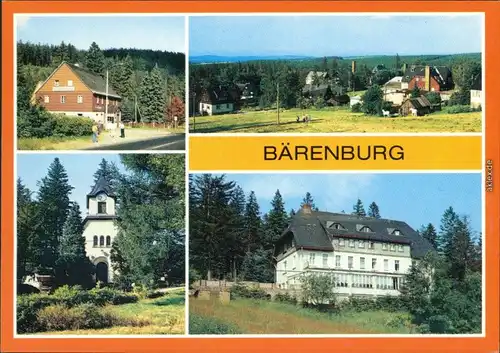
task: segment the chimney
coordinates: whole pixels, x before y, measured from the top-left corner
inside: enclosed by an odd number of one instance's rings
[[[312,211],[311,206],[310,204],[304,203],[302,207],[302,212],[305,214],[311,214]]]
[[[356,61],[353,60],[352,62],[351,69],[352,73],[354,74],[356,70]]]
[[[425,88],[424,88],[426,92],[429,92],[430,90],[430,66],[425,66]]]

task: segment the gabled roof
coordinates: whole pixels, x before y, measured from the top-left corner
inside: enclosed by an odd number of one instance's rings
[[[205,91],[201,98],[201,102],[207,102],[211,104],[217,104],[234,103],[236,98],[234,93],[238,93],[231,89],[223,86],[213,86]]]
[[[428,99],[424,96],[419,96],[421,97],[409,98],[408,99],[408,100],[414,108],[419,109],[425,108],[432,107],[432,105]]]
[[[300,248],[324,251],[334,251],[332,243],[334,238],[356,239],[409,245],[411,249],[411,256],[415,258],[421,258],[429,251],[433,251],[433,246],[406,223],[402,221],[383,219],[378,219],[347,214],[316,211],[310,211],[310,213],[305,213],[301,209],[292,219],[290,224],[277,242],[283,241],[284,238],[292,235],[295,241],[295,247]],[[345,229],[335,229],[335,227],[326,227],[329,225],[339,223]],[[369,227],[373,232],[363,232],[362,227]],[[399,230],[402,235],[393,235],[394,230]]]
[[[108,197],[115,197],[115,195],[112,190],[111,187],[105,177],[101,175],[94,186],[93,187],[89,194],[87,194],[87,209],[89,205],[89,199],[92,197],[96,197],[97,195],[101,193],[105,193]]]
[[[51,74],[35,92],[49,81],[52,76],[64,65],[67,65],[73,72],[84,84],[90,90],[95,94],[106,95],[106,79],[87,70],[83,68],[78,65],[68,63],[63,61]],[[108,81],[108,96],[116,98],[121,99],[121,98],[111,86]]]
[[[328,76],[328,72],[314,71],[310,71],[307,75],[306,80],[312,80],[316,78],[325,78]]]

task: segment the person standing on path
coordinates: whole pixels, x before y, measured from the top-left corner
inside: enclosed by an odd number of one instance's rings
[[[92,141],[94,144],[98,143],[98,127],[96,123],[94,122],[92,125]]]
[[[121,138],[125,138],[125,127],[123,123],[124,122],[120,122],[119,129],[120,127],[120,136]]]

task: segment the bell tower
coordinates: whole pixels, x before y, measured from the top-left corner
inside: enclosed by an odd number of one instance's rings
[[[109,183],[104,176],[100,176],[90,192],[86,197],[87,214],[84,220],[84,230],[83,235],[85,239],[86,248],[86,252],[91,261],[96,267],[96,280],[105,283],[113,282],[113,272],[110,254],[113,242],[118,232],[116,224],[116,197]]]

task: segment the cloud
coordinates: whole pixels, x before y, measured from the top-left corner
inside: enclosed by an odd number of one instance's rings
[[[308,191],[312,194],[316,202],[328,210],[338,210],[343,207],[347,203],[351,204],[362,192],[368,188],[373,188],[374,180],[376,176],[372,174],[294,174],[273,174],[269,175],[259,174],[246,177],[238,182],[246,192],[254,190],[258,199],[266,202],[271,200],[278,189],[285,200],[295,198],[302,198]]]
[[[30,19],[30,16],[24,15],[17,15],[16,18],[17,28],[20,29],[26,27],[26,26]]]

